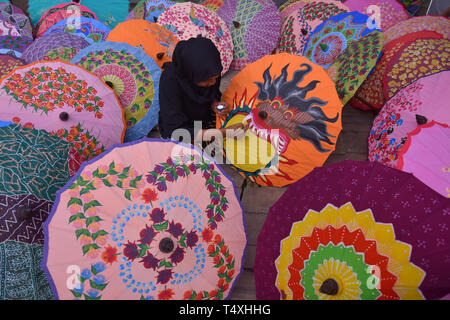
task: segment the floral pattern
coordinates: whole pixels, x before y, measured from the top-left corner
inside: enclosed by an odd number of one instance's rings
[[[13,55],[19,59],[22,55],[23,51],[32,43],[32,40],[24,37],[6,36],[0,36],[0,53],[5,53]]]
[[[17,67],[22,66],[25,64],[22,60],[13,56],[7,55],[0,55],[0,77],[2,77],[8,74],[12,71]]]
[[[76,55],[79,50],[78,48],[66,47],[62,47],[54,49],[53,49],[49,51],[43,56],[42,60],[47,61],[52,61],[60,59],[60,60],[69,61]]]
[[[106,269],[105,263],[101,262],[96,262],[98,263],[92,264],[90,268],[83,269],[79,275],[77,283],[74,288],[70,290],[74,296],[74,300],[80,300],[83,298],[86,300],[100,300],[102,296],[101,294],[104,289],[109,285],[104,274],[102,274]]]

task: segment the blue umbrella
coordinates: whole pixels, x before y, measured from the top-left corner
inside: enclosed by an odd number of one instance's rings
[[[123,142],[127,142],[139,139],[147,135],[156,125],[158,121],[159,109],[159,82],[161,74],[161,70],[157,63],[140,48],[134,47],[128,44],[116,42],[105,41],[103,42],[95,43],[79,51],[70,62],[81,66],[100,77],[108,85],[114,89],[123,108],[127,127]]]
[[[327,69],[334,60],[346,49],[348,44],[352,41],[357,40],[376,30],[381,31],[372,24],[370,24],[370,17],[355,11],[347,13],[343,13],[330,18],[315,28],[315,29],[310,35],[304,48],[303,55],[316,64]]]

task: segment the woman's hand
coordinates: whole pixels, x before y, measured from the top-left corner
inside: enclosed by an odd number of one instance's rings
[[[228,115],[229,111],[230,111],[229,108],[230,107],[228,103],[223,101],[219,102],[215,101],[211,106],[213,111],[219,116],[224,116]],[[223,108],[221,108],[218,106],[223,106]]]

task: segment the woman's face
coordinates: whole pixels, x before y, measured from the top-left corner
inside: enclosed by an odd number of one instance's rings
[[[215,85],[219,76],[220,75],[216,75],[204,81],[197,82],[196,85],[200,87],[210,87]]]

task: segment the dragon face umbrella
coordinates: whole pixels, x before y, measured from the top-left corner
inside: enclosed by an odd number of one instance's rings
[[[31,63],[42,60],[49,61],[58,59],[66,61],[70,61],[79,50],[89,46],[89,42],[81,37],[67,33],[52,33],[43,36],[37,39],[30,45],[26,48],[21,57],[28,63]]]
[[[369,18],[368,16],[357,12],[350,12],[348,13],[343,13],[330,18],[318,26],[311,34],[304,48],[304,56],[311,60],[313,62],[324,68],[328,68],[331,63],[343,52],[351,41],[357,40],[374,31],[381,31],[374,26],[368,27],[367,22]]]
[[[239,70],[243,69],[246,65],[259,59],[271,53],[276,48],[280,33],[281,27],[281,18],[278,10],[275,4],[270,0],[231,0],[225,2],[217,11],[218,15],[224,20],[231,33],[234,49],[233,61],[231,65],[231,69]]]
[[[347,7],[338,1],[332,0],[326,0],[322,1],[318,1],[302,2],[303,6],[293,12],[283,20],[283,23],[281,35],[277,48],[277,53],[286,52],[301,55],[308,38],[312,31],[325,20],[335,15],[349,11]]]
[[[39,38],[51,27],[56,23],[62,20],[70,18],[76,21],[79,18],[84,17],[91,18],[97,20],[96,14],[90,10],[85,6],[79,4],[75,2],[70,3],[63,3],[56,6],[50,8],[44,13],[40,19],[34,26],[33,34],[35,38]]]
[[[0,114],[0,119],[4,121],[11,121],[18,124],[28,125],[37,129],[45,129],[60,138],[71,143],[69,166],[72,174],[77,170],[82,162],[96,156],[114,144],[122,142],[125,128],[122,109],[114,91],[110,88],[98,77],[79,66],[60,61],[39,62],[17,68],[0,80],[0,100],[2,107]]]
[[[330,153],[334,150],[336,141],[341,129],[341,117],[342,105],[335,90],[335,86],[324,70],[303,57],[284,53],[265,57],[249,65],[233,78],[223,97],[224,101],[228,102],[233,109],[225,119],[218,119],[217,126],[223,128],[239,123],[249,124],[249,129],[244,138],[237,140],[225,138],[223,147],[228,161],[243,177],[264,186],[285,186],[298,180],[311,171],[314,167],[323,165]]]
[[[165,10],[159,17],[157,23],[170,31],[180,40],[186,40],[200,36],[210,39],[215,45],[220,52],[223,69],[222,76],[229,69],[233,58],[233,42],[231,33],[226,24],[219,15],[203,6],[189,2],[187,3],[178,3]]]
[[[411,173],[434,190],[446,197],[450,198],[450,166],[449,162],[450,156],[450,129],[449,125],[431,121],[431,122],[418,126],[417,129],[409,133],[405,143],[399,153],[397,169]]]
[[[337,92],[342,103],[344,105],[350,100],[361,85],[366,79],[375,66],[381,54],[383,45],[383,39],[382,32],[376,31],[369,34],[356,41],[352,41],[330,66],[327,71],[330,77],[335,83]]]
[[[135,19],[119,23],[109,34],[106,41],[123,42],[136,47],[140,47],[149,56],[161,67],[165,63],[171,61],[173,51],[179,40],[167,29],[157,24],[141,19]]]
[[[26,37],[33,40],[32,27],[29,19],[22,10],[8,3],[0,3],[0,28],[2,32],[2,35],[6,35]]]
[[[383,164],[395,168],[398,164],[398,154],[405,144],[408,134],[415,130],[418,125],[433,121],[437,121],[446,124],[450,124],[450,114],[447,109],[448,93],[447,87],[450,80],[450,71],[445,71],[421,78],[415,82],[400,90],[397,94],[387,101],[374,121],[368,140],[369,152],[369,160],[381,162]]]
[[[0,36],[0,54],[9,54],[14,56],[18,58],[21,58],[22,54],[27,47],[34,41],[32,40],[24,37],[6,36]]]
[[[75,35],[81,37],[91,44],[97,42],[105,41],[110,31],[110,29],[102,23],[92,18],[80,17],[79,20],[75,20],[67,19],[61,20],[48,29],[44,34],[45,35],[55,32],[64,32]]]
[[[203,157],[198,149],[166,140],[144,139],[113,148],[99,158],[86,164],[70,182],[58,193],[56,203],[45,227],[46,237],[46,248],[43,263],[55,295],[59,299],[214,299],[222,299],[228,296],[242,269],[242,263],[247,242],[244,224],[243,212],[232,182],[213,161]],[[72,288],[67,287],[66,267],[73,264],[80,266],[78,281],[74,281]]]
[[[346,0],[345,5],[352,11],[357,11],[361,13],[366,14],[370,16],[375,15],[379,15],[379,27],[383,32],[400,22],[409,19],[409,15],[404,8],[398,1],[394,0]]]
[[[130,12],[125,20],[125,21],[135,19],[144,19],[150,22],[156,22],[160,14],[170,7],[179,1],[161,0],[140,0],[136,5]]]
[[[383,31],[385,45],[392,41],[410,33],[413,33],[423,31],[433,31],[437,33],[441,34],[444,39],[450,39],[450,19],[442,16],[416,16],[418,17],[413,17],[407,20],[404,20],[396,24],[387,30]]]
[[[119,43],[107,41],[94,44],[80,51],[70,62],[77,64],[98,76],[115,91],[124,110],[124,115],[126,122],[127,129],[125,133],[124,141],[130,141],[139,139],[148,134],[153,127],[157,124],[159,111],[159,80],[161,73],[160,67],[148,56],[139,48],[134,47],[124,43]]]
[[[7,54],[0,54],[0,77],[2,77],[6,75],[16,68],[20,66],[26,65],[24,61],[14,56]]]
[[[316,169],[297,183],[289,187],[282,197],[270,208],[268,216],[258,238],[254,268],[257,299],[359,300],[439,299],[449,292],[450,282],[448,277],[449,259],[442,259],[449,254],[450,237],[444,222],[450,210],[450,200],[443,197],[410,174],[372,162],[346,161]]]

